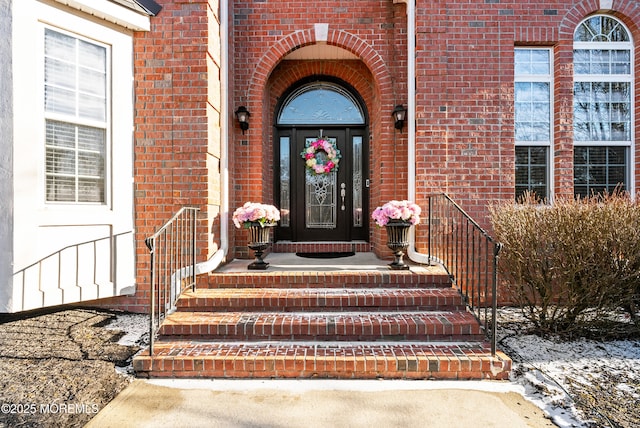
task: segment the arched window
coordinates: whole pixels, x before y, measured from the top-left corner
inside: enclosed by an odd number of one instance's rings
[[[365,123],[365,116],[359,104],[350,93],[339,86],[326,82],[314,82],[301,87],[291,93],[283,103],[278,120],[279,125],[294,125],[303,124],[307,125],[322,124],[351,124],[356,125]]]
[[[608,16],[597,15],[584,20],[577,28],[574,34],[574,192],[576,196],[587,196],[595,193],[610,192],[617,188],[624,190],[632,190],[630,180],[632,168],[631,152],[633,133],[632,115],[633,109],[633,51],[629,32],[620,21]]]

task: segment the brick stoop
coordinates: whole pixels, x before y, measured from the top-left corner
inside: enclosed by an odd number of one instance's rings
[[[134,369],[139,377],[229,378],[439,379],[508,379],[512,361],[500,351],[493,357],[480,325],[473,315],[467,311],[459,293],[453,289],[445,271],[430,267],[428,272],[398,271],[252,272],[214,273],[209,276],[209,287],[187,292],[180,297],[176,311],[168,316],[161,327],[153,355],[137,355],[134,360]]]
[[[277,241],[273,245],[271,250],[276,253],[286,253],[309,252],[313,253],[324,252],[371,252],[371,244],[363,241],[339,242],[330,241],[308,242]]]

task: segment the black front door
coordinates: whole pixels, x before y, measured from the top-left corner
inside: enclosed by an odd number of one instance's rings
[[[297,241],[340,241],[365,240],[367,236],[368,218],[368,184],[366,138],[366,127],[302,128],[294,128],[280,129],[278,133],[279,149],[278,157],[279,161],[276,184],[279,203],[283,218],[277,231],[277,239]],[[303,156],[310,144],[319,139],[326,140],[339,151],[339,160],[334,168],[329,172],[314,173]],[[323,150],[316,150],[314,155],[318,155],[318,162],[326,165],[331,160]]]

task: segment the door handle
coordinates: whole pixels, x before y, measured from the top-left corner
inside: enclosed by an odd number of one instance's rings
[[[341,210],[345,211],[344,210],[346,209],[345,205],[346,189],[346,185],[345,183],[341,183],[341,199],[342,201]]]

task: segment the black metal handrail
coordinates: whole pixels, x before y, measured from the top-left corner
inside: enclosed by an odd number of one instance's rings
[[[455,286],[461,293],[468,307],[482,325],[491,343],[491,352],[495,356],[496,348],[497,304],[497,262],[502,245],[493,239],[457,204],[446,194],[428,196],[428,207],[427,252],[431,261],[442,264],[450,276]]]
[[[162,322],[167,315],[175,310],[177,300],[185,289],[190,288],[195,291],[196,281],[196,232],[197,226],[196,219],[199,208],[189,207],[183,207],[153,235],[147,238],[145,242],[150,252],[150,305],[149,309],[150,319],[150,347],[149,354],[153,355],[155,337]]]

